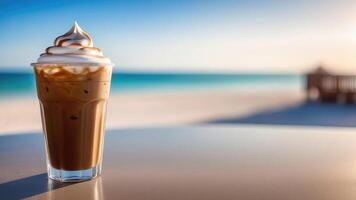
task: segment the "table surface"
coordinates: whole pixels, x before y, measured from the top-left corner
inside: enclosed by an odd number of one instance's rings
[[[356,129],[338,128],[315,128],[268,126],[240,126],[198,126],[132,129],[122,129],[108,131],[105,138],[103,173],[101,177],[90,181],[72,184],[64,184],[48,180],[45,169],[45,155],[42,135],[37,133],[32,134],[5,136],[0,136],[0,199],[32,198],[37,199],[146,199],[185,199],[271,199],[275,200],[302,199],[356,199]]]

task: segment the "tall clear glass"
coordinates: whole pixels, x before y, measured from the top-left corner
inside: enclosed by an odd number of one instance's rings
[[[40,104],[42,121],[46,150],[48,174],[49,178],[63,182],[77,182],[91,179],[100,175],[102,162],[105,126],[106,107],[109,94],[112,69],[112,65],[98,64],[52,64],[34,63],[33,65],[36,78],[37,92]]]

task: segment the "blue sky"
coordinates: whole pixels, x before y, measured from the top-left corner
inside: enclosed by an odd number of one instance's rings
[[[338,70],[352,71],[356,66],[356,5],[353,1],[311,0],[292,0],[288,1],[276,0],[267,1],[257,0],[233,1],[203,0],[142,1],[136,0],[124,1],[9,1],[0,0],[0,42],[2,49],[0,56],[0,68],[11,67],[25,67],[36,60],[46,47],[52,45],[54,38],[66,32],[75,20],[93,37],[95,46],[101,48],[106,56],[110,57],[121,70],[158,71],[259,72],[301,72],[320,62],[324,63]]]

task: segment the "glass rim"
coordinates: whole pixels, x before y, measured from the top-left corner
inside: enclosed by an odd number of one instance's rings
[[[37,65],[45,65],[50,67],[51,66],[56,66],[60,65],[69,66],[84,65],[89,66],[104,66],[102,65],[107,66],[113,67],[116,65],[113,63],[33,63],[29,64],[33,67],[35,67]]]

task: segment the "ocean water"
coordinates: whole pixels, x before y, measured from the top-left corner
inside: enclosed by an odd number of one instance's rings
[[[171,92],[183,90],[205,90],[234,88],[239,89],[249,89],[253,90],[260,89],[273,89],[277,88],[300,89],[303,84],[303,78],[301,75],[287,74],[280,75],[278,74],[185,74],[143,73],[114,73],[112,79],[111,92],[116,93],[154,92],[160,91],[165,92]],[[35,96],[35,83],[33,74],[26,72],[2,72],[0,75],[0,98],[23,96]]]

